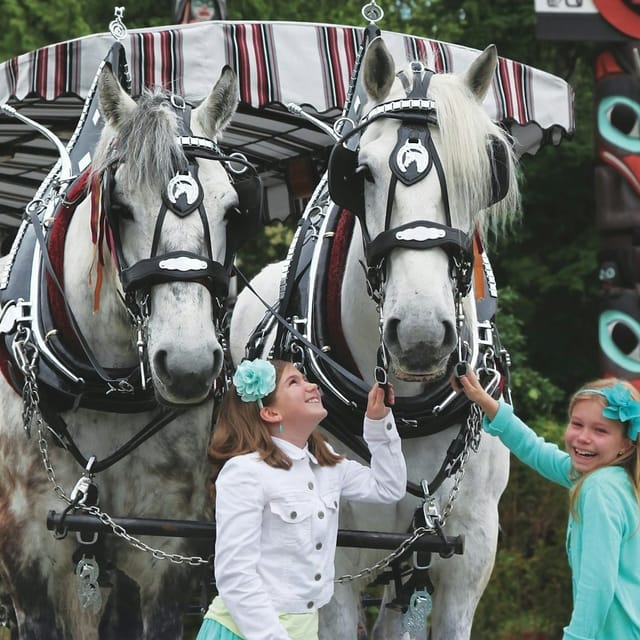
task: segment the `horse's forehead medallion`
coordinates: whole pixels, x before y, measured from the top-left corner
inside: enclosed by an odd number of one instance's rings
[[[411,164],[415,163],[415,170],[420,173],[424,173],[428,166],[429,162],[429,153],[420,141],[407,141],[397,152],[396,162],[401,171],[405,174],[409,169]]]
[[[409,132],[402,126],[398,133],[398,140],[390,158],[390,166],[393,172],[400,181],[407,185],[416,183],[428,174],[432,165],[431,155],[426,145],[426,139],[429,135],[428,129],[420,132],[413,131]]]
[[[170,180],[167,186],[165,196],[165,203],[173,212],[182,217],[187,215],[199,207],[203,197],[203,193],[198,180],[188,173],[186,174],[179,173]]]

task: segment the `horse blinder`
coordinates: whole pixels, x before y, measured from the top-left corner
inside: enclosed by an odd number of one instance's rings
[[[358,170],[358,151],[349,149],[343,143],[338,143],[333,148],[329,157],[328,170],[328,186],[330,195],[333,201],[340,206],[358,215],[364,213],[364,173]]]
[[[358,170],[358,151],[347,148],[341,142],[332,147],[328,165],[328,182],[329,192],[333,201],[340,206],[357,214],[364,213],[364,176]],[[493,205],[501,201],[508,193],[510,184],[508,157],[508,151],[504,142],[495,136],[490,136],[487,145],[487,151],[491,165],[491,199],[487,206]],[[390,162],[394,161],[397,166],[397,154],[400,145],[396,146]],[[407,182],[403,179],[406,184],[412,184],[417,180],[412,176]],[[397,170],[392,166],[393,171],[403,176],[405,172]],[[415,175],[421,177],[429,171],[424,171]],[[431,166],[431,159],[429,159],[429,169]]]
[[[491,166],[491,201],[488,205],[493,205],[501,201],[508,193],[510,184],[510,180],[508,158],[508,151],[505,143],[497,137],[492,135],[489,138],[487,149]]]

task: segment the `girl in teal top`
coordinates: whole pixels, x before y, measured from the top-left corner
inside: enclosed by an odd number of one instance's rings
[[[488,433],[495,435],[523,462],[548,479],[570,489],[570,512],[567,533],[567,550],[572,577],[574,607],[569,625],[564,630],[563,640],[640,640],[640,466],[637,439],[640,432],[640,393],[627,382],[610,378],[588,383],[574,395],[569,406],[569,421],[565,434],[566,453],[539,437],[514,414],[511,406],[495,400],[484,391],[472,370],[468,368],[466,375],[451,380],[453,388],[464,391],[468,398],[479,405],[485,414],[483,426]]]

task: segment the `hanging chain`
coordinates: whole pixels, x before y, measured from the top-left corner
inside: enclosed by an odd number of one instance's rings
[[[410,549],[410,548],[422,535],[435,532],[435,528],[431,528],[422,526],[417,528],[412,532],[411,536],[406,539],[394,550],[389,554],[373,565],[362,570],[355,574],[347,574],[335,579],[334,582],[342,584],[360,579],[371,575],[384,569]]]
[[[451,513],[455,501],[457,497],[465,470],[465,465],[469,457],[471,451],[477,452],[480,444],[482,429],[482,414],[480,408],[472,402],[467,420],[467,437],[465,441],[465,446],[461,454],[458,468],[455,474],[453,484],[446,504],[440,517],[440,526],[444,527],[446,521]]]
[[[99,519],[104,524],[111,528],[113,534],[119,537],[135,548],[142,551],[150,553],[154,558],[162,560],[168,560],[176,564],[181,564],[185,563],[192,566],[208,565],[211,563],[212,557],[205,559],[199,556],[185,556],[175,553],[168,553],[156,548],[150,546],[128,533],[122,526],[117,524],[108,514],[102,511],[96,506],[80,506],[83,510]]]
[[[31,428],[35,425],[38,438],[38,444],[46,474],[57,496],[69,504],[73,503],[62,487],[58,484],[53,466],[50,460],[45,432],[45,423],[39,408],[40,400],[36,375],[38,354],[29,329],[23,326],[18,331],[13,347],[17,362],[25,379],[23,389],[23,422],[26,435],[30,438]],[[194,566],[211,564],[211,558],[205,559],[199,556],[185,556],[174,553],[168,553],[148,545],[130,534],[121,526],[116,523],[110,515],[102,511],[96,506],[77,505],[80,509],[94,516],[111,529],[114,534],[136,549],[150,553],[155,558],[169,561],[178,564],[185,563]],[[438,518],[438,528],[444,528],[458,494],[468,458],[471,450],[478,451],[481,434],[481,410],[473,403],[467,421],[467,438],[447,501],[442,513]],[[415,529],[410,536],[389,554],[373,565],[362,570],[355,574],[347,574],[333,580],[340,584],[357,580],[371,575],[384,569],[401,556],[423,535],[436,533],[436,526],[423,526]]]
[[[111,517],[96,506],[89,506],[72,501],[57,481],[55,471],[50,459],[47,440],[45,435],[47,427],[43,419],[39,406],[40,400],[36,375],[38,354],[37,350],[31,339],[31,333],[29,329],[23,326],[18,331],[14,345],[14,353],[19,353],[17,360],[25,380],[23,388],[23,417],[25,432],[30,435],[31,427],[35,425],[37,432],[39,449],[47,476],[57,496],[70,505],[75,502],[76,507],[97,518],[111,529],[114,534],[136,549],[150,553],[157,559],[168,560],[177,564],[185,563],[192,566],[207,565],[211,564],[211,558],[205,559],[198,556],[185,556],[175,553],[168,553],[150,546],[130,534]]]
[[[384,569],[407,552],[420,537],[426,534],[433,534],[443,529],[452,511],[454,503],[458,495],[465,469],[465,465],[468,460],[471,451],[477,452],[481,437],[481,411],[477,405],[472,404],[470,412],[467,418],[467,436],[464,449],[460,456],[458,466],[448,498],[441,515],[437,516],[437,523],[432,526],[421,526],[416,528],[409,537],[402,542],[395,550],[370,567],[365,568],[355,574],[347,574],[335,579],[335,583],[342,584],[370,576]]]

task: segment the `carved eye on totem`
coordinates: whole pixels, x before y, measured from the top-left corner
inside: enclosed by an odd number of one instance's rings
[[[599,341],[601,349],[607,358],[616,365],[637,376],[640,372],[640,323],[634,318],[623,311],[612,309],[603,312],[599,319]]]
[[[598,106],[597,123],[600,136],[611,145],[629,153],[640,153],[640,104],[623,96],[610,96],[603,99]]]

